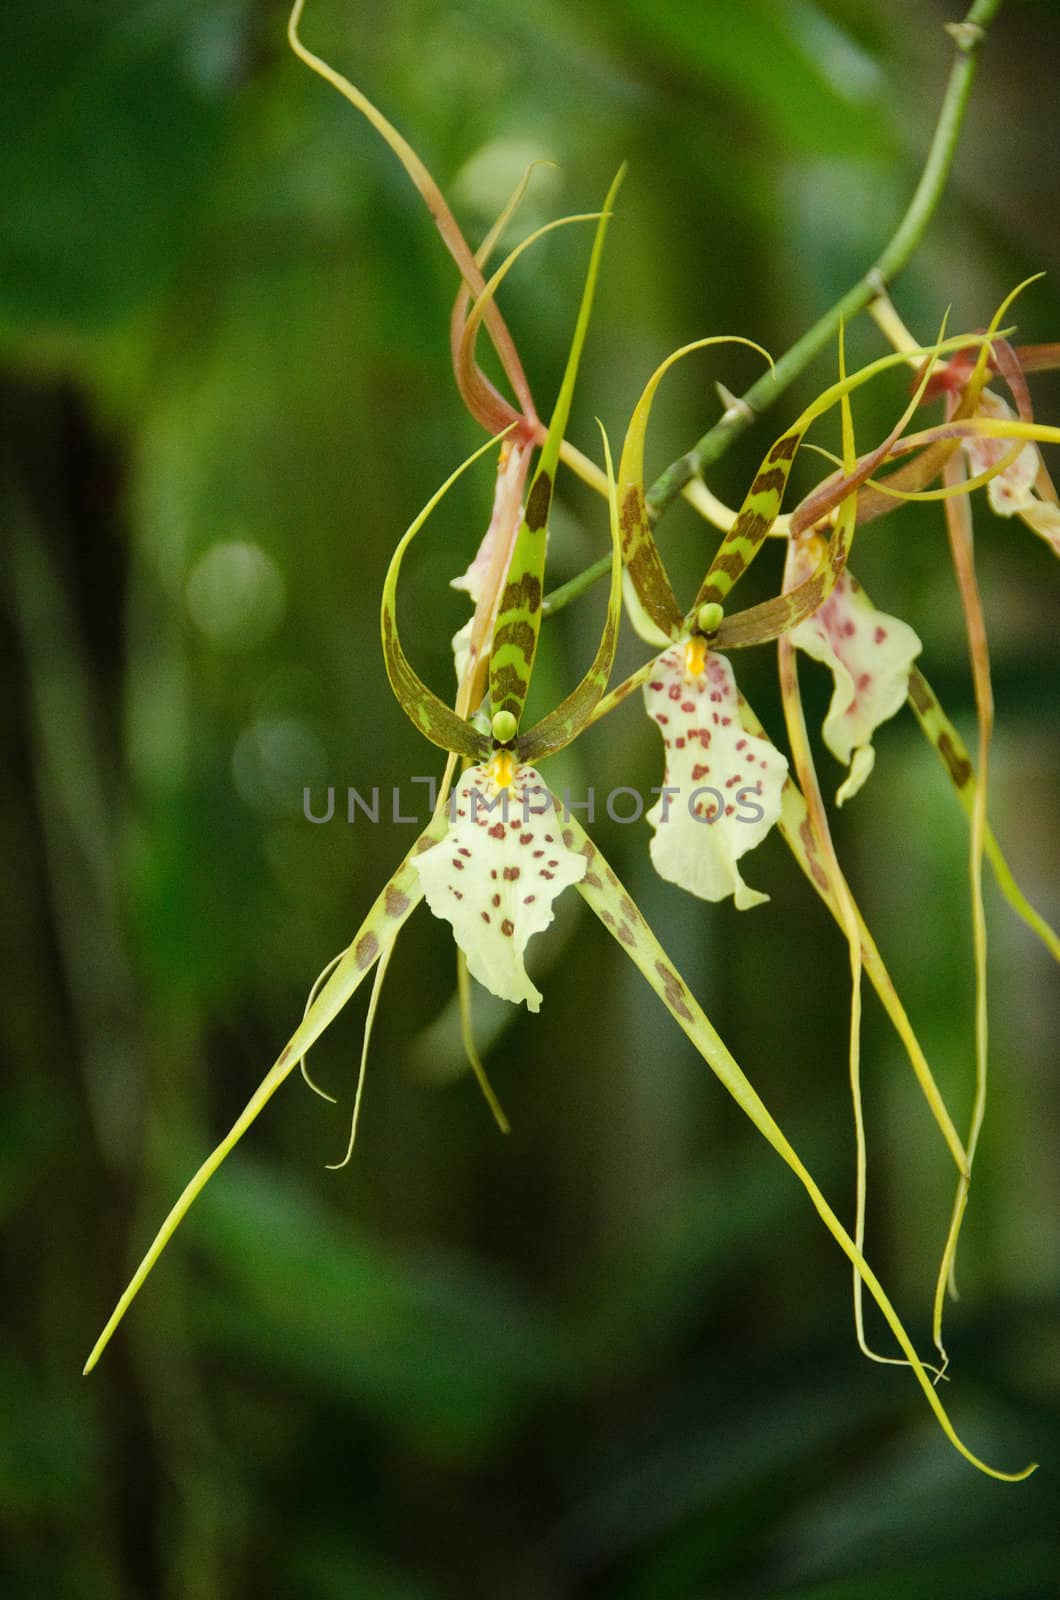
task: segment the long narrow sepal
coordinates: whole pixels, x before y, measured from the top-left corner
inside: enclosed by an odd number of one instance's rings
[[[828,544],[822,542],[819,559],[811,572],[781,595],[725,619],[711,637],[713,649],[745,647],[781,637],[807,620],[822,607],[843,575],[857,512],[850,521],[839,521]],[[933,364],[931,358],[923,364],[923,370],[905,411],[880,445],[859,460],[848,460],[839,476],[807,498],[791,515],[790,528],[792,537],[830,513],[864,483],[891,452],[923,398]],[[849,394],[844,373],[840,386],[845,430],[849,427]],[[935,347],[936,351],[943,346],[945,320]]]
[[[709,568],[696,598],[693,614],[709,603],[723,605],[732,589],[754,558],[770,530],[779,512],[793,461],[812,418],[805,415],[773,443],[750,487],[731,530],[726,535]]]
[[[760,549],[778,515],[792,463],[809,427],[844,397],[880,373],[907,362],[910,354],[934,361],[947,350],[982,345],[989,342],[986,335],[937,340],[935,347],[884,356],[828,387],[772,446],[764,459],[732,527],[719,547],[703,582],[690,615],[694,616],[705,604],[722,604]],[[833,506],[849,491],[850,484],[844,484]]]
[[[709,1021],[622,884],[573,816],[564,828],[565,843],[583,853],[588,867],[578,886],[583,898],[624,950],[727,1091],[800,1182],[821,1219],[858,1274],[892,1332],[942,1430],[957,1452],[987,1476],[1010,1482],[1021,1481],[1036,1469],[1036,1462],[1015,1473],[1006,1473],[983,1462],[961,1441],[902,1322],[880,1282],[772,1115]]]
[[[654,370],[634,409],[623,446],[618,475],[618,500],[625,576],[624,585],[627,613],[637,634],[649,643],[661,648],[681,637],[686,625],[656,545],[647,508],[644,485],[644,443],[654,397],[664,374],[685,355],[709,346],[724,343],[746,344],[770,360],[768,352],[752,341],[738,337],[714,336],[689,343],[675,351]]]
[[[557,752],[571,743],[589,722],[606,689],[614,661],[622,608],[622,551],[619,527],[619,513],[611,452],[605,431],[600,423],[607,475],[611,545],[611,577],[605,621],[594,660],[578,687],[553,711],[517,740],[517,749],[521,760],[531,762]]]
[[[303,1057],[341,1011],[377,961],[384,946],[390,945],[423,895],[413,863],[417,854],[434,843],[444,830],[445,815],[434,817],[375,901],[347,949],[339,959],[283,1051],[229,1131],[195,1173],[167,1215],[91,1351],[84,1368],[85,1375],[93,1370],[124,1316],[150,1274],[168,1242],[201,1191]]]
[[[577,213],[554,219],[538,227],[518,243],[494,272],[474,301],[464,319],[454,357],[454,368],[461,393],[466,395],[474,374],[479,372],[475,357],[478,332],[488,310],[495,300],[498,289],[517,260],[539,240],[550,233],[572,224],[600,220],[600,213]]]
[[[964,812],[971,818],[974,809],[977,781],[970,753],[954,724],[950,721],[931,686],[915,666],[909,676],[908,699],[923,732],[931,743],[950,779]],[[986,825],[984,847],[1000,890],[1014,911],[1040,940],[1056,961],[1060,961],[1060,936],[1028,900],[1016,881],[991,827]]]
[[[294,55],[332,87],[369,121],[399,159],[424,201],[444,243],[473,293],[480,294],[483,284],[481,272],[438,185],[409,143],[372,103],[350,80],[306,47],[300,36],[299,27],[306,0],[295,0],[288,21],[287,38]],[[502,366],[511,383],[525,417],[533,419],[535,415],[531,394],[515,345],[498,309],[492,305],[487,313],[488,329]],[[489,424],[494,432],[519,419],[510,404],[489,385],[495,405],[490,408]],[[475,414],[473,396],[464,396]]]
[[[467,280],[462,280],[453,304],[450,320],[450,345],[454,374],[458,388],[471,413],[492,433],[512,418],[506,417],[499,425],[494,419],[507,404],[474,359],[466,366],[461,366],[461,345],[471,293]],[[553,166],[548,160],[534,160],[528,164],[514,190],[474,254],[475,265],[481,272],[486,266],[494,248],[522,201],[534,169],[539,166]],[[526,415],[526,422],[536,424],[536,415],[531,409]]]
[[[809,824],[817,855],[828,878],[841,929],[847,940],[851,982],[848,1042],[848,1069],[855,1138],[855,1212],[854,1241],[859,1251],[864,1251],[868,1174],[867,1147],[861,1077],[861,1035],[863,952],[856,910],[838,861],[810,745],[799,684],[795,633],[778,640],[778,664],[782,702],[794,768],[806,802]],[[854,1322],[859,1349],[870,1359],[886,1363],[903,1364],[901,1358],[880,1355],[871,1348],[865,1335],[862,1280],[856,1266],[852,1274]],[[844,395],[841,404],[843,474],[851,474],[857,455],[849,395]],[[839,506],[834,539],[848,549],[853,535],[857,495],[855,487]],[[783,585],[788,591],[798,582],[800,549],[798,541],[790,540]],[[845,340],[841,323],[838,344],[840,377],[845,376]]]
[[[925,1055],[877,945],[856,903],[852,901],[858,924],[864,968],[906,1052],[910,1064],[927,1104],[959,1172],[965,1172],[967,1164],[964,1148]],[[842,918],[831,879],[822,862],[810,820],[807,804],[796,782],[789,777],[782,793],[782,808],[778,828],[797,863],[840,927]]]
[[[978,779],[970,820],[969,859],[975,986],[975,1083],[969,1129],[966,1139],[969,1172],[958,1177],[950,1230],[936,1284],[933,1317],[936,1344],[941,1344],[941,1325],[947,1285],[956,1298],[956,1258],[961,1227],[968,1202],[972,1167],[986,1112],[988,1080],[988,1006],[987,983],[988,941],[982,875],[987,809],[990,747],[995,716],[986,627],[974,559],[971,507],[966,497],[947,501],[945,511],[948,537],[966,628],[978,727]],[[945,483],[959,483],[964,475],[964,462],[956,456],[946,465]]]
[[[529,491],[494,629],[490,662],[491,719],[500,711],[510,715],[518,726],[526,702],[540,628],[548,521],[561,442],[566,429],[579,362],[587,330],[607,226],[616,193],[625,173],[622,167],[610,187],[597,228],[569,356],[558,397]]]
[[[425,737],[441,748],[479,761],[488,756],[490,745],[488,738],[455,712],[423,683],[407,659],[399,637],[396,615],[396,589],[404,555],[409,545],[448,490],[467,469],[499,441],[491,439],[481,446],[457,468],[431,498],[405,533],[395,549],[385,580],[381,604],[381,627],[385,666],[390,684],[402,708]]]

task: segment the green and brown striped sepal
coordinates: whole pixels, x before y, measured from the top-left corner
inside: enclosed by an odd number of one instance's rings
[[[644,443],[654,397],[663,376],[677,362],[690,353],[718,344],[744,344],[770,359],[762,346],[738,336],[719,335],[697,340],[677,349],[657,367],[644,389],[633,412],[623,446],[618,475],[618,499],[623,559],[626,609],[635,631],[648,642],[662,647],[681,638],[688,628],[655,543],[644,488]]]
[[[782,436],[774,442],[762,463],[734,523],[717,552],[700,589],[690,616],[694,619],[705,604],[723,604],[731,590],[753,560],[779,514],[793,460],[810,425],[839,402],[844,406],[845,427],[850,423],[846,400],[850,393],[880,373],[908,359],[906,354],[897,353],[878,359],[848,377],[841,364],[841,378],[817,397]],[[878,449],[862,463],[850,462],[847,470],[825,488],[809,519],[815,521],[842,501],[869,476],[873,468],[864,469],[869,461],[878,466],[891,452],[922,397],[933,364],[950,343],[944,339],[945,321],[934,347],[916,352],[927,360],[922,375],[903,417]],[[964,342],[983,343],[982,338]]]
[[[528,493],[525,511],[516,541],[495,624],[490,657],[490,708],[491,722],[500,711],[510,715],[518,726],[527,699],[540,628],[548,519],[561,444],[569,416],[576,375],[588,325],[606,230],[614,199],[625,171],[622,167],[611,185],[598,223],[569,356],[556,405]]]
[[[607,612],[599,644],[593,662],[578,687],[553,711],[517,740],[516,748],[521,762],[534,762],[565,748],[589,722],[606,689],[613,666],[621,617],[623,568],[618,504],[611,453],[606,434],[601,426],[608,485],[609,517],[612,557]]]
[[[693,616],[706,604],[724,604],[733,587],[753,560],[779,514],[792,463],[811,419],[805,413],[797,424],[775,441],[760,467],[732,527],[719,547],[698,593],[693,609]]]

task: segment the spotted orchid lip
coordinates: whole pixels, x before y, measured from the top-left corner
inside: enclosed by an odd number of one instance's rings
[[[581,880],[587,870],[585,857],[565,844],[554,800],[536,768],[516,764],[509,751],[498,751],[488,764],[468,768],[451,798],[451,825],[443,838],[413,861],[428,905],[435,915],[449,922],[472,975],[496,996],[538,1010],[542,997],[525,972],[524,955],[529,939],[553,922],[553,902],[563,889]]]
[[[661,876],[705,900],[718,901],[732,895],[738,908],[745,909],[768,900],[768,896],[746,885],[737,866],[739,858],[761,841],[781,815],[781,794],[788,770],[787,758],[764,737],[744,726],[732,667],[725,656],[708,651],[705,639],[694,637],[660,656],[644,691],[646,709],[661,731],[665,750],[665,777],[660,799],[646,816],[655,831],[650,846],[651,859]]]

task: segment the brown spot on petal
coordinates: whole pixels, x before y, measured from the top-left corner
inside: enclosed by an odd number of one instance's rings
[[[402,916],[408,911],[410,903],[408,897],[391,885],[386,891],[385,902],[385,907],[388,914],[396,918]]]
[[[787,475],[784,469],[777,467],[759,474],[752,483],[750,492],[756,496],[767,493],[781,494],[785,486]]]
[[[937,746],[955,784],[959,788],[965,787],[972,775],[971,761],[957,753],[948,732],[944,732],[938,737]]]
[[[526,573],[518,582],[510,583],[505,588],[500,609],[504,613],[524,607],[532,614],[539,609],[541,602],[541,586],[539,581],[532,573]]]
[[[546,472],[539,472],[533,484],[528,498],[525,515],[526,526],[532,531],[537,531],[543,527],[547,520],[551,498],[552,484],[550,475]]]
[[[507,937],[511,937],[514,932],[514,923],[509,919],[505,919],[501,924],[500,932]]]
[[[357,966],[362,970],[368,967],[377,956],[379,951],[378,939],[374,933],[365,933],[356,945],[355,956]]]
[[[925,679],[915,671],[910,674],[908,685],[908,695],[913,704],[918,711],[925,713],[934,706],[935,700]]]
[[[512,882],[517,881],[520,876],[520,868],[515,866],[510,866],[503,869],[503,877],[505,881]]]
[[[693,1014],[684,1000],[685,990],[684,985],[676,973],[662,961],[655,961],[655,969],[663,984],[667,1004],[675,1014],[689,1021],[693,1019]]]
[[[493,647],[498,650],[507,645],[511,645],[528,658],[533,655],[536,643],[536,636],[530,624],[523,619],[515,619],[501,626],[494,634]]]

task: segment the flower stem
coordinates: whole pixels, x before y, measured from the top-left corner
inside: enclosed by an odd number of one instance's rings
[[[952,165],[986,29],[999,12],[1004,0],[975,0],[962,22],[947,25],[956,53],[924,168],[912,199],[897,228],[875,263],[745,394],[728,407],[720,421],[661,474],[645,495],[650,517],[656,521],[688,483],[722,457],[733,441],[749,428],[758,415],[770,407],[840,329],[886,291],[916,251],[943,192]],[[556,614],[609,571],[609,557],[604,556],[544,599],[544,614]]]
[[[653,484],[646,497],[650,514],[658,517],[691,478],[719,459],[735,438],[742,434],[762,411],[769,407],[831,339],[841,324],[848,322],[889,286],[916,250],[941,196],[951,168],[985,32],[1004,0],[975,0],[963,21],[947,27],[955,44],[956,54],[924,169],[914,195],[891,240],[869,270],[762,376],[691,449],[672,463]]]

